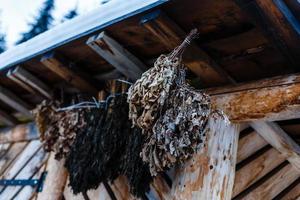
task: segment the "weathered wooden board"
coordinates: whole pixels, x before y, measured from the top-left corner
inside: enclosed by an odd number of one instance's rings
[[[44,188],[42,192],[38,193],[37,200],[59,200],[62,198],[65,185],[66,185],[67,179],[67,171],[64,167],[64,160],[58,161],[53,157],[55,157],[54,153],[50,153],[49,159],[48,160],[46,164],[47,177],[44,183]]]
[[[4,131],[0,133],[0,144],[6,143],[17,142],[33,140],[38,139],[39,134],[35,124],[31,123],[27,124],[24,124],[18,125],[10,129]]]
[[[247,195],[241,199],[245,200],[272,199],[275,197],[282,191],[300,177],[300,173],[290,164],[288,164],[270,178],[256,188]]]
[[[300,198],[300,182],[298,181],[299,183],[284,195],[281,199],[284,200],[299,200]]]
[[[261,136],[254,131],[252,131],[252,132],[248,134],[240,139],[239,140],[237,156],[237,163],[239,163],[247,158],[252,155],[259,150],[264,147],[268,144]]]
[[[182,200],[195,199],[203,199],[226,200],[232,199],[231,198],[234,181],[237,151],[239,130],[239,126],[234,124],[228,124],[223,118],[219,117],[216,119],[212,117],[209,121],[209,131],[205,143],[205,147],[200,152],[195,155],[180,168],[178,173],[172,186],[172,192],[173,198]]]
[[[17,175],[26,165],[26,164],[33,155],[41,148],[41,144],[40,141],[34,140],[36,141],[31,141],[22,152],[18,156],[15,160],[15,162],[9,166],[1,176],[2,179],[11,179]],[[0,188],[3,189],[2,185]]]
[[[271,148],[243,167],[237,171],[235,175],[235,179],[232,198],[236,196],[243,191],[256,182],[268,173],[284,162],[286,158],[282,155],[276,149],[272,148]]]
[[[97,89],[88,81],[84,79],[73,71],[55,55],[53,54],[49,54],[42,57],[41,62],[50,70],[75,87],[82,91],[91,93],[92,94],[97,94]]]
[[[29,143],[27,142],[19,142],[21,143],[16,143],[12,144],[11,148],[8,151],[2,158],[1,156],[0,163],[0,177],[6,169],[16,161],[17,157],[22,151],[26,146]]]
[[[42,163],[46,156],[46,154],[43,149],[40,149],[39,151],[35,153],[35,154],[18,174],[13,178],[16,179],[29,179],[33,177],[35,173],[37,173]],[[9,186],[11,187],[6,187],[1,193],[1,198],[6,199],[13,199],[17,193],[18,192],[22,189],[22,186]],[[20,198],[27,199],[30,197],[31,193],[31,191],[28,196],[20,196]],[[32,190],[31,186],[26,186],[28,187]]]
[[[275,148],[284,156],[285,156],[288,161],[298,170],[300,175],[300,146],[281,129],[280,126],[274,123],[270,122],[255,122],[257,123],[252,123],[251,125],[265,140]]]
[[[151,187],[150,185],[152,195],[154,195],[154,198],[157,200],[171,199],[171,189],[169,185],[166,182],[162,176],[158,176],[154,178],[153,183],[151,183]]]
[[[87,44],[96,52],[102,57],[109,63],[126,76],[134,80],[138,79],[141,75],[147,68],[142,62],[127,50],[119,44],[119,43],[109,36],[104,32],[100,33],[100,34],[93,36],[88,39]]]

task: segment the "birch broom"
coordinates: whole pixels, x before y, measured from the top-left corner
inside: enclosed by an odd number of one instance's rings
[[[208,117],[210,113],[210,102],[209,98],[206,94],[196,91],[185,82],[185,72],[184,66],[181,61],[183,52],[194,38],[197,36],[197,30],[193,29],[181,45],[174,49],[172,53],[168,55],[161,55],[154,64],[154,67],[145,72],[142,76],[129,90],[128,95],[129,109],[130,111],[129,116],[133,124],[143,129],[143,133],[147,135],[147,140],[143,147],[141,155],[144,162],[148,163],[150,167],[150,171],[153,176],[156,176],[158,172],[163,171],[179,163],[183,162],[187,159],[201,147],[205,138],[205,129]]]

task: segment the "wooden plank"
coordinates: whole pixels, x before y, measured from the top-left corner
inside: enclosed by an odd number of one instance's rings
[[[268,143],[258,134],[254,131],[252,131],[252,132],[248,134],[240,139],[239,138],[237,157],[237,163],[239,163],[255,153],[256,152],[266,146],[267,146]]]
[[[0,132],[0,144],[16,142],[19,142],[33,140],[38,139],[39,135],[37,128],[34,123],[27,123],[29,124],[24,124],[18,125],[10,129]]]
[[[291,119],[300,118],[300,105],[298,101],[298,98],[300,94],[300,83],[296,83],[289,85],[284,85],[271,87],[246,90],[230,93],[216,95],[212,95],[211,98],[213,108],[221,110],[227,115],[230,121],[235,122],[255,121],[260,120],[271,121]]]
[[[228,124],[223,118],[220,117],[216,118],[211,118],[209,121],[209,131],[205,142],[206,146],[183,165],[178,171],[178,173],[172,185],[172,194],[175,199],[203,199],[226,200],[232,199],[231,197],[234,181],[237,151],[239,130],[239,126],[234,124]]]
[[[0,176],[2,176],[3,172],[16,160],[17,156],[21,153],[28,143],[29,142],[19,142],[21,143],[16,143],[12,144],[12,145],[8,151],[5,155],[6,156],[1,157],[0,164]]]
[[[284,156],[285,156],[290,163],[298,170],[300,175],[300,146],[285,133],[280,127],[280,126],[274,123],[268,122],[255,122],[257,123],[252,123],[251,125],[264,139],[276,149]]]
[[[15,179],[30,179],[37,172],[39,168],[46,156],[46,154],[43,149],[40,149],[29,161],[26,165],[14,178]],[[17,192],[19,192],[22,188],[22,186],[15,186],[11,187],[6,187],[1,193],[1,197],[4,199],[13,199]],[[26,199],[25,196],[22,196],[23,199]],[[29,187],[32,189],[31,186],[26,186]],[[29,196],[30,198],[30,194],[31,194],[30,192]]]
[[[1,86],[0,87],[0,100],[4,102],[4,103],[8,105],[12,108],[18,111],[28,117],[30,117],[32,116],[29,110],[31,106],[29,105],[21,99],[16,95],[11,92],[7,89]]]
[[[142,62],[127,50],[123,47],[116,41],[105,33],[106,32],[101,32],[100,34],[96,35],[93,36],[88,39],[87,44],[89,46],[109,63],[126,76],[134,80],[138,79],[141,75],[147,68]]]
[[[32,94],[37,95],[37,94],[31,87],[26,84],[13,74],[12,75],[12,70],[9,70],[6,75],[7,77],[18,85],[22,87],[24,89]]]
[[[29,200],[34,198],[37,194],[36,189],[38,188],[34,187],[23,187],[19,192],[14,198],[14,200],[22,200],[27,199]],[[45,157],[45,158],[42,163],[38,166],[38,170],[37,173],[35,173],[31,179],[39,179],[44,171],[45,171],[45,166],[46,168],[45,162],[48,156],[48,153]]]
[[[54,153],[50,153],[50,155],[46,165],[47,176],[45,181],[44,184],[43,191],[40,193],[38,193],[37,200],[58,200],[62,199],[63,195],[64,188],[67,181],[67,171],[64,167],[64,160],[59,161],[55,160],[55,158]]]
[[[187,49],[183,57],[184,58],[184,62],[190,70],[194,72],[201,79],[202,83],[206,86],[214,86],[222,84],[227,83],[231,78],[221,67],[217,65],[215,61],[211,59],[208,55],[195,44],[191,44]],[[173,51],[174,48],[181,44],[182,40],[187,34],[174,22],[170,18],[160,11],[155,11],[149,14],[148,14],[141,19],[141,22],[146,29],[160,40],[169,51]]]
[[[1,178],[10,179],[11,179],[16,176],[19,171],[23,168],[31,157],[41,148],[41,144],[40,141],[36,140],[35,141],[31,141],[16,159],[16,163],[15,161],[14,164],[5,170],[5,171],[1,176]]]
[[[280,198],[283,200],[299,200],[300,196],[300,181],[298,181],[299,183],[289,191],[282,197]]]
[[[245,200],[256,199],[272,199],[275,197],[282,191],[300,177],[300,173],[290,164],[288,164],[270,178],[256,188],[247,195],[241,199]]]
[[[275,149],[271,148],[246,165],[240,169],[236,172],[234,185],[232,198],[236,196],[249,187],[255,183],[264,176],[285,161],[286,158]]]
[[[29,72],[19,66],[15,68],[11,73],[20,80],[27,84],[28,85],[32,88],[37,91],[45,97],[49,99],[52,99],[53,94],[52,96],[51,90],[46,84],[36,77]]]
[[[92,94],[97,94],[97,90],[94,86],[74,72],[59,58],[53,53],[49,53],[41,58],[41,62],[50,70],[59,76],[67,82],[82,91],[91,93]]]

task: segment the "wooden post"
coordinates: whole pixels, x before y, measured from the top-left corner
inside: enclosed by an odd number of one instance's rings
[[[173,198],[182,200],[197,199],[229,200],[232,198],[231,197],[234,181],[237,151],[239,131],[239,125],[234,124],[230,124],[220,117],[209,119],[209,131],[207,135],[204,148],[192,158],[184,164],[184,166],[179,171],[172,186],[172,192]]]
[[[49,159],[48,159],[46,168],[47,174],[44,184],[42,192],[38,194],[37,199],[38,200],[59,200],[62,198],[64,189],[67,179],[67,171],[64,167],[64,160],[59,161],[55,160],[54,155],[54,153],[51,153]]]

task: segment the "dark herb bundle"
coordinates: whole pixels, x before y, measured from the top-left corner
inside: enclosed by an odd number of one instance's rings
[[[101,109],[93,109],[91,112],[87,113],[87,129],[78,134],[65,165],[70,174],[70,184],[74,193],[85,192],[90,189],[98,187],[101,182],[113,181],[120,175],[125,175],[128,179],[132,193],[137,196],[143,196],[149,189],[149,184],[152,180],[148,166],[144,164],[139,155],[141,151],[144,140],[143,136],[138,129],[131,129],[131,124],[128,118],[128,105],[126,101],[126,96],[122,95],[114,98],[109,107],[108,111]]]

